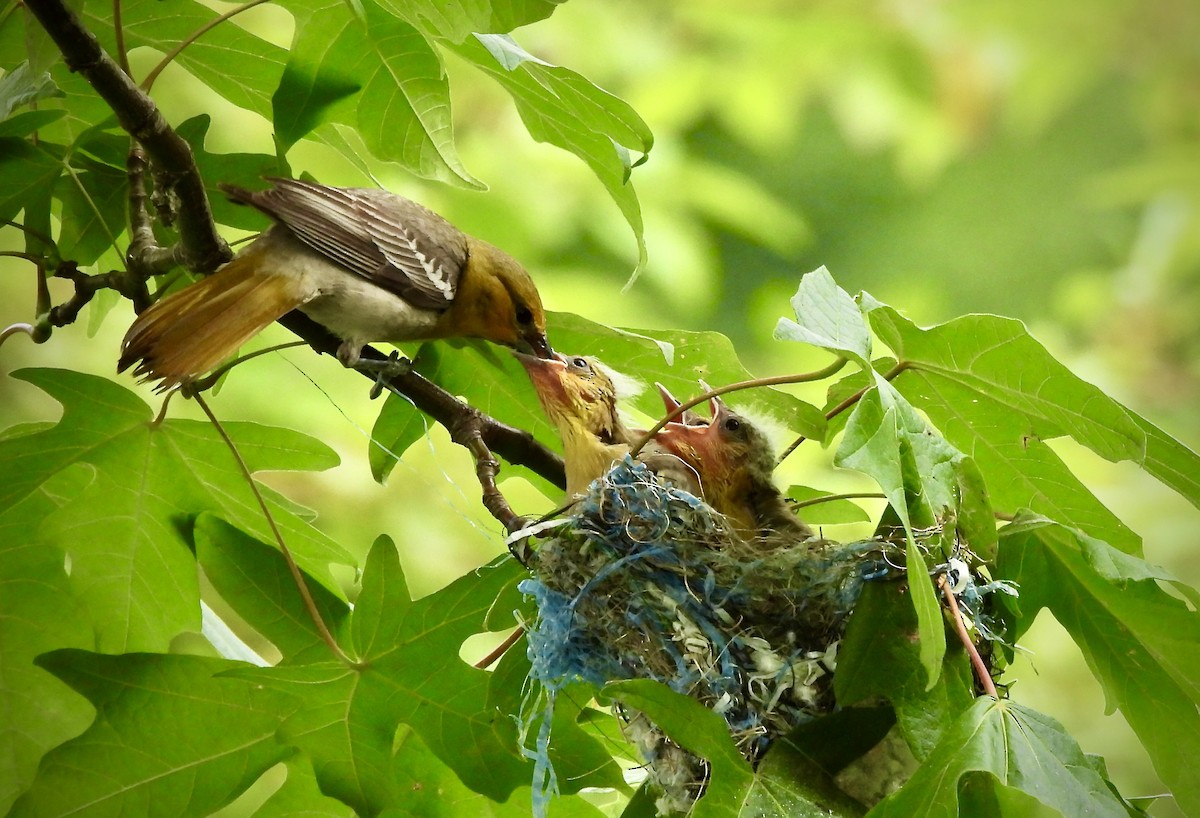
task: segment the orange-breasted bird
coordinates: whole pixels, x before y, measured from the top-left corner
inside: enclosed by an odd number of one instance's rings
[[[259,192],[223,185],[231,200],[258,208],[276,223],[213,275],[159,301],[138,316],[123,340],[119,372],[135,364],[134,373],[167,389],[199,377],[233,355],[242,344],[291,310],[298,308],[342,339],[337,358],[346,366],[356,365],[362,345],[376,340],[393,342],[474,336],[541,356],[550,355],[541,298],[528,272],[512,257],[490,244],[463,233],[440,216],[410,200],[380,189],[339,188],[298,180],[275,178],[272,188]]]
[[[814,536],[814,532],[794,515],[771,477],[776,463],[773,451],[767,436],[746,418],[732,411],[717,397],[710,400],[711,419],[705,423],[695,414],[685,413],[681,421],[669,423],[654,438],[661,449],[677,456],[698,473],[702,499],[728,519],[738,534],[748,541],[799,541]],[[657,384],[667,412],[673,411],[681,405],[664,386]]]
[[[627,426],[620,416],[617,406],[617,390],[612,378],[595,358],[580,356],[568,357],[555,352],[549,359],[541,359],[526,355],[518,356],[526,368],[545,412],[558,431],[563,442],[567,497],[573,497],[584,492],[591,482],[605,473],[628,453],[645,432]],[[639,459],[662,477],[699,495],[699,484],[691,470],[677,457],[651,443],[639,454]]]

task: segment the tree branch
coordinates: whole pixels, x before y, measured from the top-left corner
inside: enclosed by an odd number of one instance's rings
[[[528,432],[500,422],[463,402],[416,372],[393,374],[388,380],[389,386],[409,399],[420,410],[448,429],[453,437],[465,418],[475,417],[478,424],[478,434],[487,451],[496,453],[510,463],[524,466],[560,488],[565,488],[565,472],[561,458],[540,443]],[[323,327],[302,313],[295,311],[283,317],[279,322],[303,340],[316,351],[336,357],[340,340]],[[361,352],[361,360],[386,362],[387,356],[368,345]],[[374,380],[374,375],[363,373],[366,378]],[[497,517],[507,526],[507,521]]]
[[[192,272],[209,272],[231,257],[229,247],[217,232],[206,193],[189,144],[175,133],[154,103],[103,49],[94,35],[85,28],[77,15],[61,0],[26,0],[25,4],[58,46],[69,69],[81,73],[114,112],[121,127],[143,146],[158,172],[166,177],[180,199],[180,217],[179,224],[182,246],[180,261]]]

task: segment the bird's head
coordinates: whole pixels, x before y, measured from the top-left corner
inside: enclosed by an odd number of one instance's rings
[[[569,434],[580,433],[590,435],[605,445],[624,442],[628,435],[617,411],[617,391],[612,378],[595,358],[552,353],[548,359],[521,354],[517,356],[527,370],[544,410],[565,440]]]
[[[481,337],[542,359],[552,359],[553,352],[547,340],[545,314],[539,293],[528,271],[507,253],[483,241],[471,239],[468,269],[459,284],[459,291],[451,309],[455,314],[453,319],[460,334]]]
[[[760,429],[741,415],[733,411],[719,397],[708,400],[711,418],[707,420],[688,409],[676,420],[666,424],[654,439],[663,449],[679,457],[697,472],[707,492],[727,491],[744,482],[769,479],[774,467],[774,455],[768,438]],[[664,386],[656,383],[667,412],[675,412],[681,404]]]

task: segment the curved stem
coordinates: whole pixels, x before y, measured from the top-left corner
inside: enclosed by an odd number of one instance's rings
[[[358,668],[362,665],[351,659],[342,649],[324,622],[309,591],[302,573],[283,537],[264,499],[245,462],[234,443],[207,403],[198,392],[190,395],[203,410],[232,454],[274,536],[302,599],[303,603],[321,638],[337,658],[349,667]]]
[[[809,499],[802,501],[792,501],[791,504],[797,509],[818,505],[823,503],[849,499],[887,499],[887,495],[880,493],[868,493],[856,493],[834,494]]]
[[[830,420],[856,404],[870,389],[874,388],[874,382],[859,390],[830,410],[825,415],[826,420]],[[884,379],[890,382],[901,373],[913,365],[908,362],[899,362],[883,375]],[[805,436],[801,435],[786,448],[776,463],[780,463],[795,451],[797,447],[807,439]]]
[[[22,259],[36,264],[45,260],[42,257],[35,254],[16,251],[0,251],[0,257],[9,257]]]
[[[681,404],[649,429],[631,450],[630,455],[635,458],[647,443],[670,422],[680,416],[689,409],[712,398],[737,391],[752,388],[818,381],[830,377],[846,365],[846,358],[839,358],[823,369],[811,372],[745,380],[707,391]]]
[[[269,0],[250,0],[250,1],[210,21],[195,31],[182,41],[157,64],[147,75],[140,84],[141,89],[146,92],[150,91],[159,74],[187,47],[218,25],[243,12]]]
[[[473,666],[479,669],[485,669],[489,667],[499,660],[520,638],[524,632],[523,628],[518,627],[494,650]]]
[[[37,239],[48,247],[55,247],[55,242],[51,237],[42,232],[29,227],[27,225],[11,220],[0,221],[0,225],[13,227],[23,232],[27,235]]]
[[[969,655],[976,675],[986,694],[998,700],[999,696],[989,671],[968,633],[956,600],[944,574],[938,578],[938,586],[946,600],[953,618],[956,632]]]
[[[15,323],[7,327],[0,331],[0,346],[10,337],[19,333],[23,333],[27,335],[36,342],[38,337],[36,329],[32,324],[23,323]]]
[[[121,9],[121,0],[112,0],[112,12],[116,51],[116,57],[118,64],[125,73],[131,76],[124,36]]]
[[[234,358],[219,367],[207,376],[192,385],[192,389],[197,392],[203,392],[210,388],[227,372],[235,366],[246,362],[254,358],[284,349],[308,345],[308,342],[301,340],[274,345]]]

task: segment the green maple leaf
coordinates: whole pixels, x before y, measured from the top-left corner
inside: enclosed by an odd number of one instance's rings
[[[869,814],[870,818],[913,816],[952,818],[959,815],[959,781],[972,772],[990,773],[1001,785],[1022,791],[1066,816],[1097,816],[1101,818],[1128,818],[1128,811],[1093,768],[1077,744],[1054,719],[1009,701],[980,697],[947,731],[933,754],[902,789],[876,806]]]
[[[500,628],[520,602],[514,585],[522,572],[510,561],[485,566],[420,601],[411,601],[394,545],[385,537],[374,544],[364,569],[362,590],[350,621],[349,640],[358,662],[354,667],[335,661],[236,671],[237,677],[292,693],[303,703],[281,726],[280,738],[310,755],[323,791],[352,806],[360,814],[373,815],[421,796],[405,785],[402,758],[396,751],[397,730],[406,724],[427,748],[469,788],[496,801],[504,801],[515,788],[532,780],[529,766],[518,757],[515,725],[509,716],[488,705],[490,674],[463,663],[458,650],[466,637],[487,629],[489,616],[495,614]]]
[[[290,750],[275,739],[279,722],[293,707],[285,695],[215,675],[237,664],[231,661],[189,656],[134,654],[108,656],[76,650],[60,650],[42,656],[38,663],[87,697],[98,710],[94,723],[81,735],[51,750],[43,759],[33,784],[14,806],[11,818],[40,818],[51,815],[137,815],[182,818],[204,816],[232,801],[260,774],[287,756]]]
[[[695,818],[728,817],[751,815],[769,818],[846,818],[863,814],[863,808],[839,790],[817,763],[774,747],[755,771],[736,749],[725,720],[693,699],[673,691],[660,683],[647,680],[632,680],[607,685],[602,693],[645,713],[662,731],[681,746],[709,762],[711,773],[704,795],[689,814]]]
[[[1012,639],[1018,639],[1042,607],[1048,608],[1076,642],[1105,692],[1109,710],[1119,707],[1144,744],[1161,778],[1169,786],[1185,812],[1200,811],[1200,775],[1191,760],[1200,754],[1200,710],[1200,614],[1196,612],[1197,594],[1160,569],[1073,529],[1027,513],[1002,531],[998,574],[1019,584],[1021,597],[1004,603],[1021,611],[1014,623]],[[1164,582],[1171,584],[1192,601],[1192,608],[1159,587]]]
[[[71,559],[70,588],[90,613],[97,630],[97,648],[104,651],[165,650],[177,633],[199,630],[199,589],[189,537],[190,518],[204,511],[216,514],[266,542],[274,542],[257,504],[216,431],[207,422],[169,420],[153,425],[151,409],[133,393],[106,379],[64,370],[21,370],[13,376],[39,386],[64,406],[63,418],[50,429],[0,442],[0,514],[24,500],[67,469],[86,469],[92,478],[27,536],[62,549]],[[337,458],[323,443],[295,432],[247,423],[226,424],[250,470],[328,468]],[[338,589],[329,571],[329,563],[354,563],[346,552],[291,511],[277,495],[264,489],[273,513],[298,561],[327,587]]]

